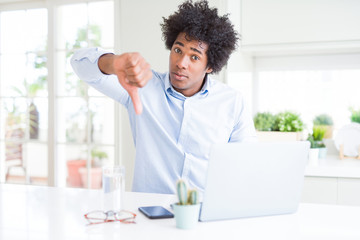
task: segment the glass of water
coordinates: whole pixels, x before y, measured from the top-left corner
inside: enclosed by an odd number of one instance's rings
[[[125,168],[122,166],[104,166],[103,169],[102,179],[103,197],[103,205],[104,211],[118,211],[123,210],[123,199],[125,184]]]

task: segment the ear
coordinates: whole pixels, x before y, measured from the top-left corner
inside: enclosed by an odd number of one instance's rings
[[[208,73],[208,74],[212,72],[214,70],[211,68],[207,68],[206,73]]]

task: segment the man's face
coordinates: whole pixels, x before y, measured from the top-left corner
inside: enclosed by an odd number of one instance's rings
[[[170,77],[170,81],[174,89],[179,92],[188,97],[193,95],[200,91],[203,84],[204,78],[206,73],[212,72],[212,69],[207,67],[207,57],[206,52],[208,49],[208,44],[197,40],[188,40],[185,33],[180,33],[174,43],[171,49],[170,56],[170,64],[169,69]]]

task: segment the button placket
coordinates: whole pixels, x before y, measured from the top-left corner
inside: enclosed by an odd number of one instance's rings
[[[189,157],[188,148],[187,149],[189,134],[189,129],[188,131],[189,122],[191,119],[191,109],[189,103],[190,103],[188,98],[184,102],[184,114],[182,126],[180,135],[179,140],[179,144],[182,148],[184,152],[184,161],[183,165],[182,178],[187,179],[190,171],[191,161]]]
[[[178,140],[178,144],[182,146],[183,147],[186,142],[187,134],[186,135],[188,122],[189,117],[188,110],[188,100],[186,99],[184,100],[183,113],[183,118],[180,131]]]

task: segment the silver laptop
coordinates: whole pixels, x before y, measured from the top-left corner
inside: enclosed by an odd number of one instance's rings
[[[297,209],[301,198],[305,167],[307,162],[310,145],[307,141],[302,142],[260,142],[238,143],[218,144],[213,146],[210,156],[206,185],[204,193],[200,217],[200,221],[207,221],[253,217],[271,215],[294,213]]]

